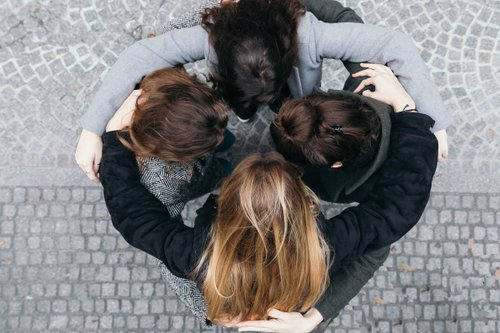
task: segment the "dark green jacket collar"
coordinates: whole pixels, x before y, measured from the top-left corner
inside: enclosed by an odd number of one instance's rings
[[[359,99],[370,105],[377,113],[381,121],[381,131],[379,139],[379,149],[373,161],[369,166],[355,170],[333,169],[328,167],[305,165],[303,167],[303,179],[308,186],[323,200],[333,202],[343,202],[360,201],[371,189],[372,181],[368,180],[379,170],[386,158],[390,140],[392,108],[388,105],[371,98],[345,91],[339,90],[330,90],[326,93],[316,89],[315,94],[322,94],[335,98],[350,98]]]

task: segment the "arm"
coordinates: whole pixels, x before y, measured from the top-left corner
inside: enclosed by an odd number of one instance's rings
[[[204,48],[206,44],[207,34],[200,25],[192,28],[171,31],[159,36],[138,41],[124,51],[122,53],[105,78],[86,112],[81,119],[82,127],[93,132],[98,135],[102,134],[108,121],[134,88],[135,84],[140,81],[143,76],[157,69],[164,67],[170,67],[196,61],[204,58]]]
[[[409,231],[418,221],[428,201],[437,161],[437,143],[435,137],[428,131],[433,122],[428,116],[412,112],[401,112],[393,115],[392,124],[391,140],[388,157],[380,171],[380,176],[375,186],[377,190],[370,194],[365,201],[356,207],[349,208],[329,220],[323,225],[325,237],[335,250],[335,256],[331,271],[335,271],[339,267],[369,251],[381,248],[391,244],[396,241]]]
[[[269,317],[274,319],[264,320],[245,321],[236,324],[239,331],[254,331],[282,333],[304,333],[311,332],[323,319],[321,314],[316,308],[312,308],[304,314],[297,312],[283,312],[272,308],[268,313]]]
[[[312,58],[319,62],[324,58],[333,58],[357,62],[363,61],[384,64],[390,67],[409,94],[415,101],[419,112],[426,114],[435,120],[434,132],[444,129],[451,123],[451,118],[442,101],[437,88],[431,79],[429,71],[410,38],[404,34],[382,27],[350,23],[329,24],[313,19],[313,35],[315,47],[310,50]]]
[[[81,133],[75,154],[75,159],[80,167],[91,180],[98,181],[97,172],[100,162],[102,150],[102,142],[100,136],[104,131],[106,124],[134,87],[136,83],[140,81],[143,76],[156,69],[195,61],[204,58],[204,48],[207,37],[205,30],[198,26],[188,29],[176,30],[157,37],[138,41],[124,51],[106,76],[103,82],[86,113],[80,119],[83,129]]]
[[[303,4],[307,7],[307,10],[314,14],[318,19],[324,22],[331,23],[347,22],[351,22],[364,23],[360,16],[356,14],[354,10],[348,7],[344,7],[340,2],[332,0],[302,0]]]
[[[193,268],[198,256],[197,250],[201,247],[204,232],[203,228],[193,229],[186,226],[178,219],[172,218],[165,207],[150,193],[141,185],[135,155],[124,147],[116,137],[117,132],[108,132],[103,137],[104,149],[100,172],[104,191],[104,197],[114,226],[129,244],[150,254],[162,261],[172,273],[177,276],[186,278],[186,274]],[[215,197],[210,197],[205,205],[200,211],[199,216],[208,218],[215,201]]]
[[[360,16],[351,8],[343,6],[340,2],[332,0],[302,0],[308,11],[312,13],[320,20],[327,23],[338,23],[343,22],[364,23]],[[348,90],[352,91],[361,82],[362,78],[354,78],[349,76],[344,86],[343,90]],[[356,62],[342,61],[345,68],[351,74],[355,73],[360,70],[359,63]]]
[[[392,71],[392,70],[385,66],[377,64],[360,64],[361,71],[351,75],[355,79],[363,79],[353,93],[361,93],[366,96],[376,99],[391,105],[395,112],[405,109],[415,109],[416,106],[414,102],[404,89],[394,89],[397,86],[401,87],[400,83]],[[434,133],[438,141],[439,152],[438,155],[438,161],[441,162],[448,156],[448,147],[446,130],[442,129]],[[391,85],[393,89],[388,89]],[[372,87],[375,89],[366,89]]]

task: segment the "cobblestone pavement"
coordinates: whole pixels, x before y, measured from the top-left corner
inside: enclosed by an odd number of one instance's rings
[[[221,327],[204,331],[161,280],[154,259],[128,246],[111,226],[99,187],[90,184],[74,164],[72,156],[79,131],[78,118],[83,113],[106,71],[125,47],[152,32],[161,33],[163,22],[182,13],[202,0],[176,1],[172,0],[52,1],[9,0],[0,2],[0,150],[0,162],[0,332],[222,332]],[[429,66],[442,96],[455,118],[453,126],[449,129],[450,157],[439,169],[430,203],[419,225],[393,246],[391,255],[384,266],[330,327],[331,332],[500,332],[500,167],[500,88],[500,37],[500,2],[496,0],[387,0],[341,1],[352,7],[368,22],[392,27],[410,34]],[[241,124],[231,118],[230,127],[237,135],[236,145],[227,154],[235,162],[247,152],[270,149],[267,127],[271,112],[263,112],[250,124]],[[346,74],[335,60],[325,65],[324,86],[339,88]],[[188,205],[184,213],[186,220],[191,219],[201,199]],[[324,204],[327,214],[335,214],[342,208]],[[206,66],[201,62],[189,67],[195,72],[203,72]]]

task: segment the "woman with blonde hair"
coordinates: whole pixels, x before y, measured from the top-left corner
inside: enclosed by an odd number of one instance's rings
[[[273,332],[311,331],[323,318],[314,306],[339,268],[367,252],[387,246],[400,238],[418,222],[430,195],[431,184],[437,161],[437,141],[430,131],[434,121],[427,116],[413,112],[401,112],[392,116],[393,127],[388,157],[383,166],[373,192],[359,206],[349,208],[333,218],[327,219],[319,212],[318,199],[301,181],[300,172],[277,153],[250,156],[243,160],[223,182],[219,196],[211,195],[199,210],[193,228],[189,228],[170,215],[165,207],[141,185],[135,155],[123,146],[113,130],[103,136],[104,152],[100,170],[106,203],[114,226],[130,244],[160,259],[173,274],[197,281],[208,305],[208,319],[219,324],[233,323],[243,330],[267,330],[268,325],[274,325]],[[295,311],[293,323],[282,321],[284,311]],[[267,321],[269,316],[277,320]]]

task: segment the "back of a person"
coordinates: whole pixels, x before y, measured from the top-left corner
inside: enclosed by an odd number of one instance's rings
[[[349,202],[362,200],[371,190],[376,177],[372,177],[380,167],[386,156],[390,135],[390,107],[381,102],[345,91],[331,91],[327,93],[317,91],[314,95],[303,99],[291,100],[283,105],[278,116],[271,126],[271,133],[277,148],[287,159],[300,165],[303,170],[303,180],[321,199],[332,202]]]

